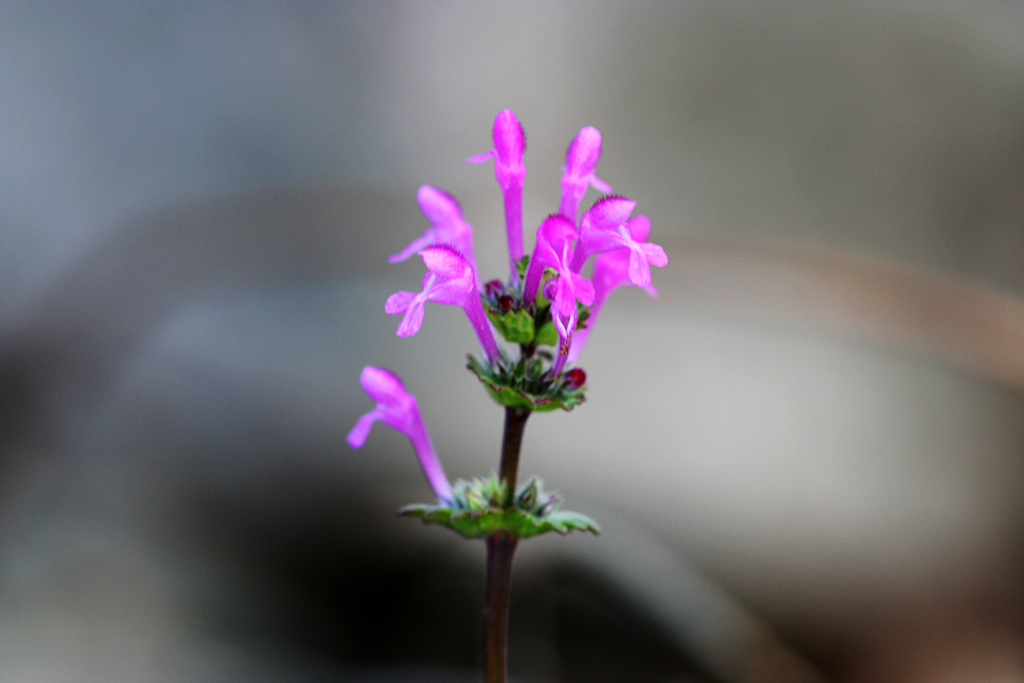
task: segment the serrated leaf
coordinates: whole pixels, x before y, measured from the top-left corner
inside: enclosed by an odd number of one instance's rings
[[[561,533],[567,533],[572,530],[588,531],[596,535],[600,533],[601,529],[599,525],[591,518],[584,514],[571,511],[558,510],[548,514],[545,518],[548,522],[557,528],[562,529]]]
[[[488,536],[499,531],[506,531],[519,538],[528,538],[552,531],[565,535],[574,530],[588,531],[597,535],[600,531],[600,527],[588,517],[579,513],[556,511],[541,518],[517,508],[504,509],[500,508],[491,508],[477,511],[455,510],[446,507],[417,504],[403,507],[397,512],[401,516],[420,517],[424,523],[436,524],[450,528],[466,538],[479,538]]]

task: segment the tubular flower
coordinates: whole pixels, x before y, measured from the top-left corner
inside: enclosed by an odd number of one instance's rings
[[[589,185],[601,192],[608,193],[612,192],[612,187],[595,176],[595,170],[601,155],[601,135],[597,128],[586,126],[579,132],[570,145],[566,154],[566,163],[561,181],[562,192],[559,213],[575,221],[578,211],[579,204]]]
[[[572,342],[568,360],[575,363],[581,353],[590,331],[593,327],[610,293],[619,287],[634,284],[629,276],[634,252],[628,247],[621,247],[601,254],[595,259],[592,276],[595,292],[595,297],[586,328],[580,330]],[[638,215],[627,222],[631,238],[634,243],[644,243],[650,232],[650,221],[646,215]],[[641,287],[656,299],[658,295],[657,288],[649,282]]]
[[[428,301],[462,307],[478,336],[488,360],[494,361],[500,357],[500,352],[482,307],[477,287],[474,268],[460,253],[447,246],[431,246],[418,252],[428,269],[422,284],[422,289],[419,293],[400,291],[390,296],[385,303],[385,311],[391,315],[404,314],[396,332],[401,338],[415,335],[422,325],[425,305]]]
[[[538,227],[535,245],[525,277],[523,293],[524,302],[533,302],[539,290],[539,286],[546,268],[551,267],[556,267],[560,260],[560,256],[566,246],[571,244],[578,238],[578,234],[572,221],[565,216],[556,214],[550,216]]]
[[[553,368],[556,375],[564,365],[577,320],[577,300],[585,306],[593,305],[595,294],[594,285],[586,278],[570,268],[573,257],[573,241],[578,237],[573,223],[563,215],[552,215],[547,218],[538,229],[536,242],[524,283],[524,302],[534,302],[544,272],[550,267],[558,275],[545,285],[545,296],[552,300],[551,313],[552,320],[559,335],[559,353]]]
[[[628,278],[634,285],[645,287],[651,283],[651,265],[662,267],[667,265],[668,260],[663,248],[655,244],[637,241],[632,236],[628,221],[629,215],[637,203],[627,198],[611,196],[601,199],[582,216],[580,228],[580,241],[572,267],[578,271],[589,255],[606,252],[624,247],[629,250]]]
[[[460,252],[475,270],[476,266],[474,257],[472,228],[463,218],[459,204],[453,197],[441,190],[428,185],[422,185],[417,192],[417,200],[422,212],[432,223],[432,227],[425,230],[422,236],[414,240],[403,251],[388,257],[389,262],[394,263],[403,261],[427,247],[438,245],[448,245]]]
[[[518,274],[516,264],[524,255],[522,232],[522,196],[526,170],[522,160],[526,144],[525,135],[521,125],[512,110],[502,110],[495,118],[492,134],[495,147],[490,151],[465,159],[471,163],[483,163],[493,158],[495,162],[495,175],[503,194],[508,245],[512,280],[518,282]]]
[[[434,450],[429,434],[423,422],[415,396],[407,392],[401,379],[389,370],[366,365],[360,374],[360,383],[367,395],[376,402],[376,406],[369,412],[361,416],[347,436],[347,442],[354,448],[362,448],[375,421],[380,421],[407,436],[415,451],[428,482],[443,505],[452,501],[452,489]]]

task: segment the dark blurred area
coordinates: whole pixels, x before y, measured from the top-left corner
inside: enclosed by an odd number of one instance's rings
[[[661,298],[623,289],[608,304],[582,358],[591,392],[578,411],[531,417],[521,465],[605,527],[601,537],[541,538],[524,543],[514,571],[510,669],[518,683],[593,682],[1024,681],[1024,5],[966,0],[922,3],[793,3],[117,2],[0,4],[0,682],[77,681],[457,682],[478,680],[484,547],[394,515],[398,506],[430,497],[404,438],[377,427],[363,451],[350,450],[343,437],[369,403],[356,381],[364,364],[392,367],[416,396],[450,477],[483,475],[496,467],[502,415],[463,366],[476,342],[460,311],[434,306],[415,339],[396,339],[384,298],[420,283],[422,263],[385,261],[426,227],[414,194],[426,182],[460,198],[485,277],[503,272],[502,201],[491,171],[461,161],[488,148],[494,113],[512,107],[527,131],[526,228],[556,209],[565,146],[584,124],[605,134],[599,176],[640,205],[671,262],[654,276]]]

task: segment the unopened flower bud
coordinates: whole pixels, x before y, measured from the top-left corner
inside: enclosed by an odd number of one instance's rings
[[[490,281],[485,284],[485,292],[487,296],[492,297],[497,296],[503,289],[503,284],[498,278]]]
[[[570,385],[574,388],[578,388],[584,385],[587,379],[585,371],[580,368],[574,368],[565,373],[564,378],[567,382]]]

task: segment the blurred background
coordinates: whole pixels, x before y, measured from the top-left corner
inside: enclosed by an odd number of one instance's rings
[[[1024,681],[1021,581],[1024,549],[1024,6],[1006,1],[885,3],[11,2],[0,3],[0,681],[9,682],[210,681],[477,681],[484,547],[394,516],[396,507],[430,497],[405,439],[379,427],[361,452],[348,449],[343,436],[369,404],[356,379],[366,363],[394,368],[417,396],[450,477],[472,477],[496,467],[502,415],[463,366],[476,341],[459,311],[433,306],[418,337],[400,341],[382,307],[387,294],[419,284],[423,264],[385,262],[427,226],[414,200],[423,182],[456,194],[475,233],[484,278],[501,275],[505,263],[501,200],[491,171],[461,161],[489,148],[494,113],[512,107],[528,132],[525,223],[529,229],[556,207],[565,146],[584,124],[605,134],[599,176],[640,204],[671,263],[654,274],[659,300],[631,288],[613,296],[580,361],[589,374],[589,403],[572,413],[534,415],[527,429],[522,466],[605,526],[601,537],[542,538],[523,544],[514,573],[510,667],[516,682]]]

